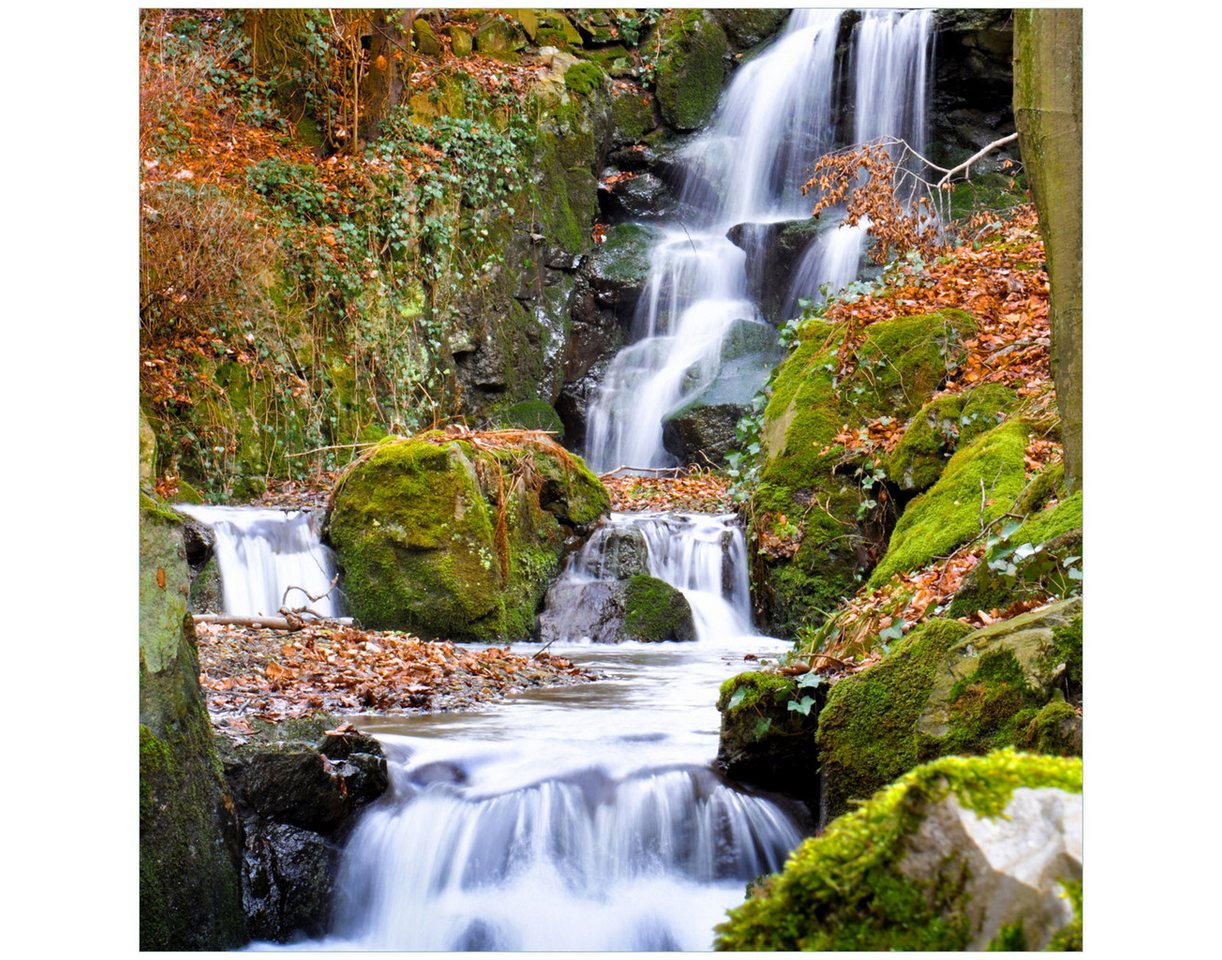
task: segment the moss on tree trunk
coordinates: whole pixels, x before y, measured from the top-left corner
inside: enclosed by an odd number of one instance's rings
[[[1044,235],[1050,285],[1051,363],[1061,417],[1066,464],[1066,486],[1071,493],[1082,483],[1082,76],[1081,9],[1028,9],[1015,11],[1014,52],[1014,112],[1021,153]]]

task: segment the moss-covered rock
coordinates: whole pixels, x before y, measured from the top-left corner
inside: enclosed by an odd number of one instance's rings
[[[971,628],[955,621],[931,620],[901,640],[877,666],[839,681],[832,688],[819,717],[817,737],[824,776],[822,804],[827,817],[834,817],[849,809],[850,800],[869,798],[876,790],[915,767],[922,758],[915,726],[925,709],[939,665],[953,645],[971,632]]]
[[[941,475],[947,461],[959,446],[967,443],[986,430],[999,424],[1017,406],[1018,398],[1010,388],[995,384],[987,384],[959,394],[951,394],[936,398],[925,405],[908,425],[900,442],[885,460],[886,473],[903,490],[921,491],[930,487]]]
[[[814,732],[818,708],[817,703],[809,704],[806,713],[790,708],[790,702],[801,703],[805,695],[816,701],[820,698],[811,692],[801,692],[793,678],[770,672],[748,672],[731,678],[722,684],[717,706],[722,715],[716,765],[733,779],[767,789],[778,790],[805,800],[815,800],[818,787],[818,766]]]
[[[611,108],[614,125],[613,141],[617,145],[636,143],[657,126],[654,97],[646,91],[635,86],[617,85],[611,95]]]
[[[769,558],[763,590],[773,631],[791,632],[835,607],[840,597],[855,591],[859,572],[870,565],[871,545],[859,521],[865,494],[854,474],[854,462],[834,440],[844,424],[853,429],[880,415],[908,418],[946,381],[947,371],[963,355],[963,340],[976,329],[972,317],[960,311],[952,311],[888,320],[870,326],[857,350],[857,364],[850,375],[837,379],[837,353],[844,335],[843,327],[811,320],[800,329],[798,346],[776,370],[761,432],[765,460],[751,501],[758,540],[762,523],[779,523],[780,516],[797,527],[795,554]]]
[[[1041,709],[1064,696],[1066,658],[1073,660],[1072,624],[1080,617],[1081,601],[1075,597],[976,631],[957,621],[931,620],[908,635],[876,666],[836,683],[820,715],[817,736],[824,776],[822,805],[830,818],[848,809],[852,799],[862,799],[919,762],[950,754],[980,754],[1020,743],[1033,748],[1040,738],[1027,730]],[[1067,628],[1066,638],[1058,646],[1057,631]],[[1056,742],[1073,743],[1072,733]]]
[[[719,99],[725,72],[724,58],[728,46],[725,33],[714,17],[704,10],[669,10],[657,26],[662,50],[657,62],[656,92],[663,119],[671,127],[678,130],[693,130],[704,124],[712,114]]]
[[[414,49],[425,56],[436,57],[441,53],[443,48],[441,42],[429,22],[422,18],[416,18],[412,24],[412,34]]]
[[[608,83],[608,79],[604,71],[595,63],[588,61],[581,61],[572,65],[564,74],[564,80],[566,88],[576,95],[586,97],[604,93]]]
[[[878,587],[898,571],[919,569],[939,555],[945,555],[982,532],[988,524],[1009,511],[1026,484],[1024,457],[1030,428],[1021,420],[1012,420],[995,427],[956,452],[933,487],[909,503],[895,527],[887,552],[868,581]]]
[[[733,45],[742,50],[758,45],[778,32],[790,12],[788,9],[749,8],[719,8],[711,11],[723,28]]]
[[[328,520],[329,535],[343,569],[346,596],[354,615],[367,626],[411,630],[428,637],[483,640],[523,639],[533,632],[538,604],[558,566],[567,530],[591,523],[610,508],[606,490],[579,460],[548,440],[487,445],[432,434],[409,440],[385,441],[338,482]]]
[[[1067,888],[1081,890],[1081,761],[1071,759],[1022,755],[1005,749],[981,758],[950,757],[922,766],[877,793],[867,804],[833,822],[822,835],[809,839],[791,856],[783,873],[764,879],[717,930],[718,950],[980,950],[997,941],[1013,946],[1019,939],[1032,950],[1051,945],[1060,932],[1080,922],[1080,912],[1063,895]]]
[[[553,406],[545,401],[535,399],[522,401],[507,408],[496,417],[503,427],[546,431],[555,435],[557,440],[563,440],[564,426]]]
[[[624,600],[624,625],[627,638],[644,642],[675,641],[695,641],[696,635],[691,608],[686,598],[680,591],[661,580],[643,573],[629,577],[625,587]]]
[[[246,938],[238,869],[240,852],[237,826],[212,741],[212,731],[199,683],[193,624],[187,612],[188,572],[181,524],[174,514],[143,498],[140,519],[140,945],[143,950],[219,950],[239,946]]]
[[[466,27],[456,24],[451,24],[446,27],[446,32],[450,39],[450,47],[453,55],[460,58],[467,57],[472,53],[474,45],[474,37],[472,32]]]
[[[479,53],[500,59],[510,61],[516,60],[520,51],[526,46],[527,38],[517,23],[507,18],[503,18],[494,14],[489,16],[477,27],[474,37],[474,46]]]

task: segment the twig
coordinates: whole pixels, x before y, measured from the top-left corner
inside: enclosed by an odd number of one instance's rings
[[[339,450],[357,449],[376,445],[379,441],[372,442],[357,442],[319,447],[295,453],[286,453],[285,458],[294,458],[307,456],[315,453]]]
[[[653,473],[657,474],[664,473],[682,473],[687,470],[687,466],[680,466],[663,468],[637,467],[627,465],[623,465],[614,469],[600,474],[600,478],[606,478],[622,471],[633,471],[641,473]]]
[[[944,175],[935,186],[940,188],[949,181],[952,176],[961,171],[967,171],[970,166],[994,150],[1016,140],[1018,136],[1017,132],[999,139],[987,145],[975,154],[955,167],[945,171]]]
[[[208,614],[195,614],[192,619],[196,623],[205,623],[225,625],[232,625],[291,631],[300,629],[303,624],[298,617],[296,625],[286,617],[257,617]]]
[[[530,658],[533,660],[538,660],[555,641],[558,638],[554,638],[545,645]]]
[[[313,595],[301,587],[294,585],[289,585],[283,593],[281,607],[283,608],[287,603],[287,596],[293,590],[298,590],[306,595],[310,602],[315,602],[328,596],[335,588],[339,580],[338,572],[332,579],[328,588],[323,592],[318,595]],[[305,608],[295,608],[294,612],[302,612]]]

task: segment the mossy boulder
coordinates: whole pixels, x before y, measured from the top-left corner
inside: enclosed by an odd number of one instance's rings
[[[774,673],[757,671],[740,674],[722,683],[717,705],[722,716],[716,766],[733,779],[766,789],[781,791],[801,799],[814,800],[818,789],[818,769],[815,736],[815,724],[820,696],[799,689],[794,678]],[[791,702],[801,703],[806,695],[816,702],[805,713],[789,707]]]
[[[1024,421],[1017,419],[996,426],[956,452],[933,487],[908,504],[893,531],[887,552],[872,574],[869,583],[876,588],[897,572],[919,569],[938,556],[947,554],[983,532],[988,524],[1010,511],[1026,484],[1024,456],[1030,430]]]
[[[800,329],[798,345],[776,370],[761,430],[763,457],[760,479],[751,499],[756,539],[791,524],[789,541],[797,544],[791,553],[767,555],[762,593],[773,631],[790,633],[834,608],[841,597],[856,590],[860,573],[869,567],[881,533],[859,524],[866,495],[854,473],[863,458],[848,457],[834,439],[845,424],[852,430],[881,415],[908,418],[946,381],[948,372],[964,353],[963,339],[975,331],[975,320],[962,311],[948,310],[937,313],[892,319],[871,325],[856,350],[856,364],[845,377],[837,377],[838,353],[845,327],[811,320]]]
[[[724,58],[728,47],[725,32],[710,12],[698,10],[669,10],[657,26],[662,51],[657,62],[656,94],[663,119],[673,129],[684,131],[699,128],[710,118],[718,102],[725,74]]]
[[[876,793],[865,805],[833,822],[820,836],[808,839],[791,856],[783,872],[757,881],[744,904],[730,911],[728,919],[717,928],[717,950],[887,951],[900,950],[938,951],[1049,947],[1063,942],[1063,932],[1081,928],[1081,760],[1020,754],[1004,749],[980,758],[947,757],[918,768]]]
[[[1081,609],[1079,599],[1070,599],[980,630],[952,620],[930,620],[897,643],[878,665],[835,683],[819,716],[817,737],[823,774],[823,807],[829,818],[848,810],[851,801],[865,799],[886,783],[924,761],[949,754],[979,754],[1019,743],[1033,745],[1026,728],[1046,705],[1065,696],[1067,660],[1073,660],[1073,624]]]
[[[467,57],[472,53],[474,45],[474,39],[472,31],[465,27],[455,24],[451,24],[446,27],[446,32],[450,39],[450,46],[452,54],[456,57]]]
[[[518,24],[506,18],[502,18],[494,14],[489,16],[477,27],[474,37],[474,44],[476,51],[487,56],[509,61],[517,60],[519,52],[527,45],[527,38]]]
[[[605,241],[592,252],[586,266],[590,284],[607,306],[616,305],[623,301],[635,303],[644,287],[650,270],[652,249],[662,234],[658,229],[641,224],[623,223],[611,227],[607,232]]]
[[[659,579],[645,574],[637,574],[628,579],[624,589],[624,629],[626,638],[643,642],[682,641],[694,641],[696,636],[691,607],[681,591]]]
[[[563,440],[564,426],[552,405],[540,399],[522,401],[507,408],[498,415],[497,419],[503,427],[546,431],[556,435],[557,440]]]
[[[1001,385],[987,384],[962,393],[945,395],[928,402],[909,423],[899,444],[885,460],[887,475],[904,491],[922,491],[933,485],[941,475],[947,461],[959,446],[967,443],[988,429],[1001,423],[1017,405],[1018,397],[1013,391]]]
[[[743,49],[753,47],[774,35],[781,27],[790,12],[786,9],[752,8],[719,8],[710,11],[723,28],[729,39],[736,48]]]
[[[581,461],[550,440],[477,442],[428,433],[414,439],[385,441],[341,478],[335,489],[326,527],[344,573],[344,591],[354,616],[368,627],[411,630],[426,637],[445,637],[457,640],[521,640],[532,633],[540,600],[557,569],[565,538],[575,528],[588,525],[610,509],[606,489]]]
[[[579,96],[586,97],[605,94],[609,81],[607,76],[600,66],[590,61],[579,61],[571,66],[564,74],[564,81],[567,90]]]
[[[140,634],[140,855],[140,946],[142,950],[217,950],[234,948],[246,940],[239,875],[240,845],[238,829],[213,743],[211,725],[198,680],[199,671],[193,623],[187,611],[189,575],[181,521],[173,513],[143,496],[139,532],[140,556],[139,622]]]
[[[439,55],[443,49],[441,42],[429,22],[422,18],[416,18],[412,24],[412,37],[415,50],[426,56],[435,57]]]
[[[613,143],[619,145],[636,143],[657,126],[656,107],[655,98],[648,92],[636,86],[616,85],[611,94],[611,111],[614,124]]]

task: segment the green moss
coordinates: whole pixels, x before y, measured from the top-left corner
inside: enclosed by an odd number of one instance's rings
[[[599,481],[580,462],[555,445],[534,444],[487,450],[462,441],[445,443],[421,438],[383,442],[338,484],[329,521],[329,534],[344,570],[346,594],[355,616],[368,626],[412,630],[429,637],[486,640],[522,639],[530,633],[539,601],[556,570],[567,527],[590,523],[609,508],[609,497]]]
[[[971,632],[969,627],[956,621],[931,620],[908,635],[877,666],[839,681],[833,686],[819,718],[817,736],[824,774],[824,802],[831,817],[848,809],[851,800],[868,798],[875,790],[916,766],[921,759],[916,724],[926,706],[941,658],[956,642]]]
[[[1013,543],[1030,543],[1034,545],[1045,543],[1072,530],[1081,529],[1083,525],[1082,491],[1080,490],[1050,510],[1045,510],[1030,516],[1018,530],[1010,538]]]
[[[1081,740],[1080,719],[1074,707],[1063,700],[1053,700],[1028,719],[1024,717],[1018,720],[1016,742],[1021,749],[1052,755],[1073,756],[1081,754]]]
[[[1049,665],[1064,663],[1066,667],[1066,677],[1072,691],[1081,692],[1083,684],[1083,621],[1080,613],[1069,623],[1053,630],[1053,648],[1049,661]]]
[[[880,586],[896,572],[919,569],[939,555],[945,555],[981,532],[984,525],[1010,511],[1016,498],[1025,485],[1024,455],[1027,443],[1028,427],[1019,419],[995,427],[955,453],[935,486],[909,503],[894,529],[887,552],[870,578],[870,587]]]
[[[1043,691],[1029,686],[1025,672],[1009,648],[992,649],[981,656],[973,673],[957,681],[949,693],[949,726],[944,736],[931,743],[922,744],[926,756],[985,753],[992,749],[1015,744],[1018,740],[1017,715],[1026,708],[1039,707],[1044,701]]]
[[[972,318],[959,310],[895,319],[871,325],[857,351],[858,365],[844,380],[836,380],[837,352],[845,328],[812,320],[800,330],[798,346],[776,371],[761,433],[766,460],[751,501],[754,516],[785,516],[801,523],[801,545],[796,555],[787,562],[773,564],[768,576],[772,629],[787,633],[833,609],[840,596],[854,591],[865,541],[858,526],[858,509],[865,497],[834,439],[845,423],[853,430],[880,415],[907,418],[946,380],[947,372],[963,354],[962,340],[976,328]]]
[[[564,426],[552,405],[542,400],[534,399],[520,402],[507,408],[499,414],[498,420],[503,427],[548,431],[556,435],[557,440],[563,440]]]
[[[1046,951],[1079,952],[1083,951],[1083,885],[1081,881],[1068,881],[1063,883],[1065,897],[1070,900],[1074,914],[1072,922],[1055,934],[1046,947]]]
[[[728,46],[724,31],[712,17],[699,10],[669,10],[658,27],[662,51],[657,63],[657,96],[664,121],[677,130],[694,130],[708,120],[715,108],[720,95],[725,69],[723,58]]]
[[[617,139],[623,142],[637,142],[656,126],[652,97],[642,90],[633,88],[613,90],[611,102],[611,111]]]
[[[604,89],[608,79],[601,67],[597,64],[589,61],[580,61],[569,68],[565,73],[564,78],[566,89],[575,94],[586,97]]]
[[[630,577],[624,591],[625,631],[632,639],[649,642],[672,640],[695,640],[695,635],[690,606],[682,593],[662,580],[642,574]]]
[[[1015,503],[1014,512],[1022,514],[1031,514],[1046,504],[1051,498],[1060,496],[1064,490],[1064,461],[1056,461],[1043,468],[1029,484],[1027,488]]]
[[[1027,756],[1005,749],[982,758],[947,757],[914,770],[878,792],[862,807],[834,821],[821,836],[806,840],[791,856],[783,872],[757,884],[751,897],[717,928],[716,950],[962,950],[969,944],[972,932],[963,892],[964,870],[958,862],[944,862],[933,880],[917,881],[896,870],[907,850],[906,843],[930,808],[952,794],[962,806],[987,818],[1001,815],[1017,787],[1049,787],[1080,794],[1082,785],[1080,760]]]
[[[934,484],[941,475],[948,459],[957,448],[1004,420],[1017,404],[1017,397],[1013,391],[1001,385],[987,384],[966,392],[939,397],[926,404],[911,421],[897,447],[885,460],[886,473],[905,490],[925,490]]]
[[[762,671],[756,671],[739,674],[724,681],[720,688],[717,706],[719,711],[730,715],[757,707],[763,702],[775,704],[787,703],[796,688],[794,680],[780,674]],[[730,704],[740,690],[745,692],[731,708]]]

